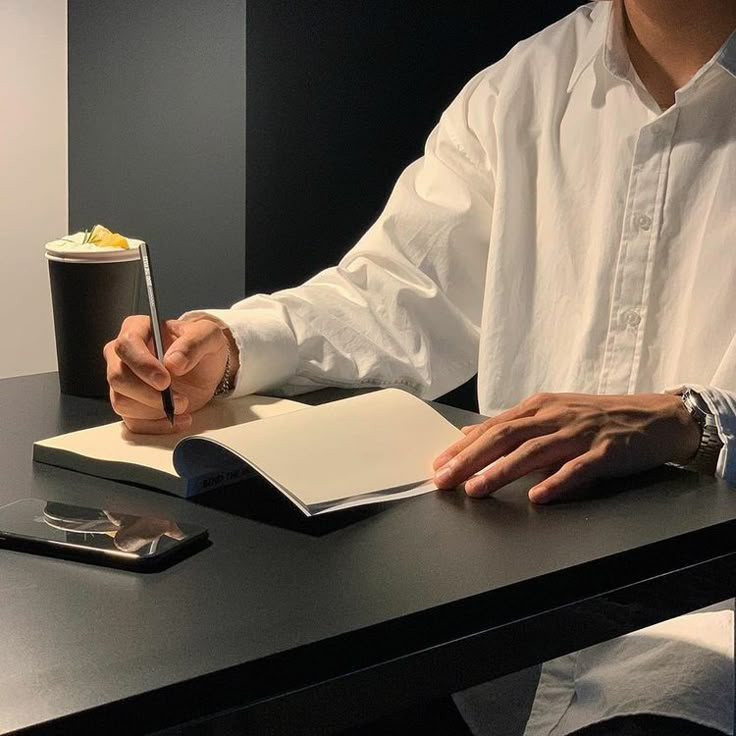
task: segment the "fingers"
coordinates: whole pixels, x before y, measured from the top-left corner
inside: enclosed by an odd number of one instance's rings
[[[541,504],[555,501],[568,500],[574,497],[593,480],[602,476],[601,468],[605,460],[605,453],[602,448],[595,448],[566,462],[558,471],[529,490],[528,497],[531,502]]]
[[[159,419],[164,416],[161,392],[153,392],[153,396],[149,396],[147,390],[142,398],[140,394],[134,398],[111,389],[110,394],[110,401],[115,412],[121,416],[133,419]],[[189,401],[186,396],[175,391],[173,395],[174,405],[174,414],[184,414],[189,406]]]
[[[114,538],[115,545],[121,550],[130,552],[137,551],[147,544],[161,537],[165,534],[176,539],[182,539],[186,537],[176,524],[167,520],[144,517],[126,517]]]
[[[124,523],[113,539],[115,546],[122,551],[127,552],[136,552],[151,541],[156,535],[151,536],[145,528],[145,520],[141,519],[135,519],[131,524]]]
[[[186,534],[175,522],[171,522],[166,531],[165,530],[165,535],[177,540],[182,540],[186,538]]]
[[[139,419],[132,419],[127,417],[123,417],[123,421],[126,427],[130,432],[138,434],[156,434],[160,435],[178,433],[188,430],[192,424],[192,418],[191,414],[182,414],[174,416],[174,423],[173,427],[167,418],[153,420]]]
[[[136,315],[125,319],[118,337],[106,345],[103,351],[108,364],[108,380],[113,386],[112,379],[130,379],[130,374],[121,372],[118,366],[118,361],[126,366],[133,375],[153,388],[161,391],[170,384],[170,376],[153,354],[150,344],[151,337],[150,320],[147,316]]]
[[[567,432],[559,431],[551,434],[532,438],[523,443],[482,473],[469,479],[465,484],[465,490],[468,495],[478,497],[489,495],[506,485],[532,472],[545,469],[554,464],[567,461],[580,452],[579,442]]]
[[[166,434],[184,431],[190,427],[192,422],[191,414],[186,413],[189,403],[187,398],[175,392],[173,393],[175,414],[173,426],[165,416],[160,392],[153,391],[150,387],[145,387],[144,392],[152,391],[152,398],[145,396],[145,403],[110,389],[110,401],[113,409],[123,420],[127,428],[133,433],[150,434]]]
[[[522,402],[514,407],[484,421],[483,423],[461,428],[464,436],[440,454],[433,462],[433,469],[438,470],[488,430],[507,422],[520,418],[534,415],[538,408],[526,402]]]
[[[171,325],[171,331],[174,338],[164,356],[164,365],[173,375],[180,376],[192,370],[206,357],[222,350],[226,340],[219,325],[210,320],[203,319],[186,323],[186,327],[182,329],[182,323],[174,321]]]
[[[492,426],[480,432],[472,432],[453,447],[465,443],[463,447],[443,466],[435,473],[435,482],[439,488],[453,488],[490,464],[519,447],[528,440],[549,434],[559,429],[559,423],[554,420],[535,417],[525,417]],[[485,422],[483,428],[489,425]]]
[[[118,407],[122,410],[118,411],[117,399],[123,401],[127,400],[128,404],[132,401],[153,409],[161,408],[161,392],[139,378],[124,362],[114,358],[108,362],[107,373],[107,378],[111,391],[111,402],[117,413],[124,414],[123,406]]]
[[[191,418],[187,413],[190,409],[188,397],[177,391],[171,392],[174,402],[175,422],[173,427],[165,417],[160,390],[171,386],[171,375],[155,357],[152,351],[150,321],[147,316],[137,315],[125,319],[117,338],[106,345],[103,352],[107,363],[107,379],[110,386],[110,401],[115,412],[121,416],[130,432],[160,434],[183,431],[191,425]],[[164,326],[164,335],[167,342],[174,344],[182,330],[178,321],[168,321]]]
[[[587,494],[586,486],[596,479],[640,471],[673,457],[671,451],[659,449],[679,434],[666,423],[672,413],[667,406],[662,409],[660,395],[604,396],[580,394],[535,394],[511,409],[479,425],[463,428],[463,437],[448,448],[435,461],[435,482],[439,488],[452,488],[464,482],[467,495],[484,496],[534,471],[545,471],[546,477],[529,490],[529,499],[536,503],[575,498]]]
[[[118,513],[106,510],[103,509],[103,512],[110,521],[117,526],[120,526],[122,517]]]

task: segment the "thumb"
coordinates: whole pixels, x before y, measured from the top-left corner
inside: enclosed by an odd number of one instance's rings
[[[164,366],[175,375],[183,375],[192,370],[206,355],[216,352],[224,346],[224,337],[218,325],[208,320],[198,320],[186,324],[186,326],[174,340],[169,347],[164,357]]]

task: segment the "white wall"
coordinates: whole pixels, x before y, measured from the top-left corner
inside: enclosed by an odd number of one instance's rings
[[[47,270],[43,247],[44,243],[65,234],[68,226],[67,95],[67,0],[0,0],[0,246],[0,313],[2,317],[2,338],[0,350],[0,378],[56,370],[53,328]]]

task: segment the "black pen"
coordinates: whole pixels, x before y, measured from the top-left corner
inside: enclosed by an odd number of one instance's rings
[[[144,278],[146,286],[155,353],[156,358],[163,363],[164,351],[157,305],[153,276],[147,244],[143,242],[139,245],[140,258],[143,266]],[[165,413],[172,426],[174,425],[174,408],[170,385],[161,392],[163,407]]]

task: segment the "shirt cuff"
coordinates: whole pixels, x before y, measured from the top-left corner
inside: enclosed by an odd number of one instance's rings
[[[686,388],[690,388],[702,396],[714,417],[719,435],[723,445],[717,461],[716,476],[722,478],[730,483],[736,483],[736,393],[726,391],[715,387],[692,384],[687,384],[676,388],[668,389],[666,393],[681,393]]]
[[[297,345],[294,335],[287,325],[270,311],[261,309],[236,310],[222,309],[209,309],[186,312],[179,318],[183,320],[210,319],[231,332],[239,352],[239,365],[234,388],[228,397],[235,398],[250,394],[266,392],[279,386],[293,376],[297,365]]]

